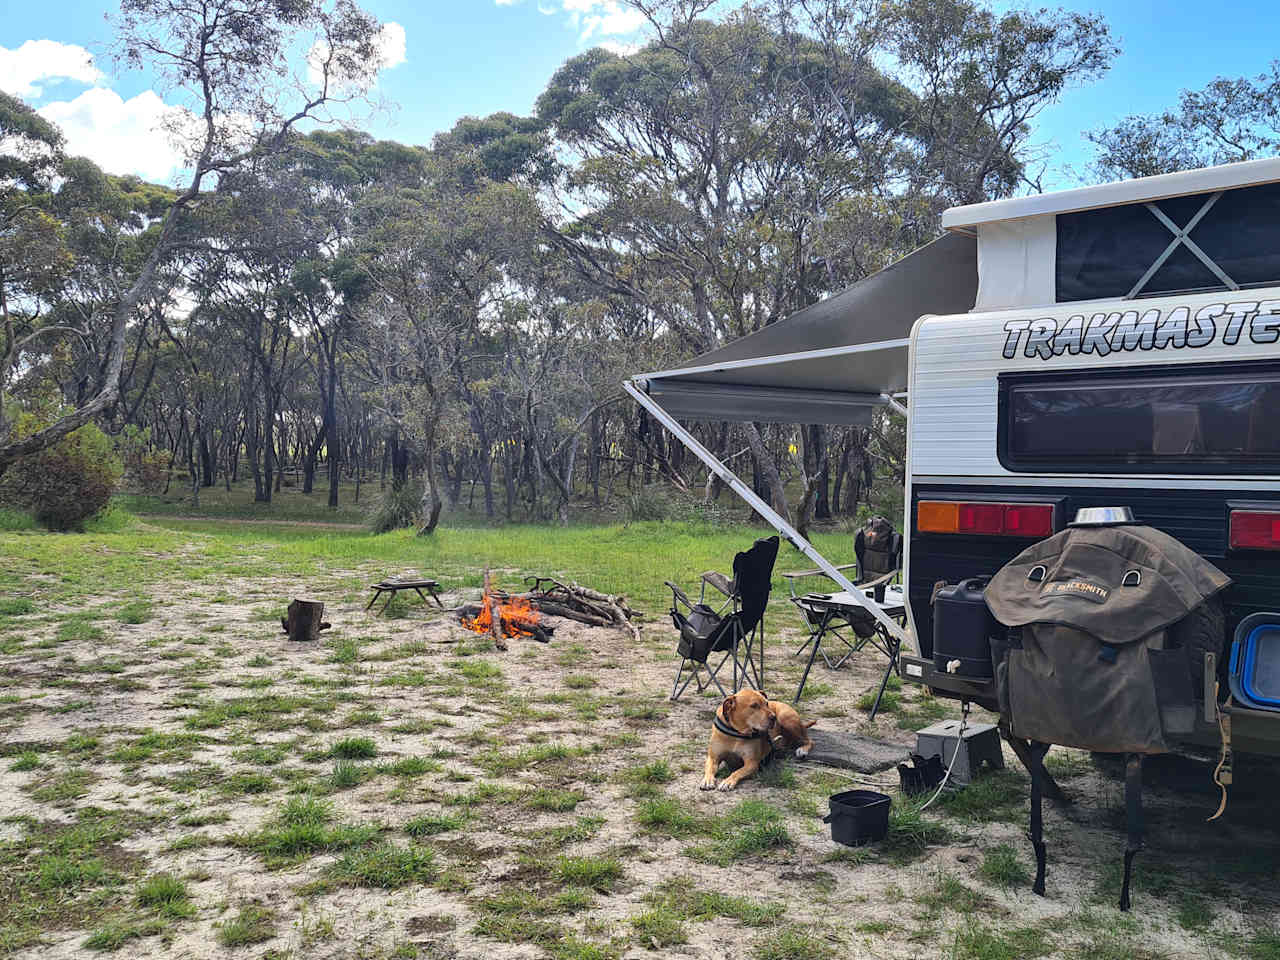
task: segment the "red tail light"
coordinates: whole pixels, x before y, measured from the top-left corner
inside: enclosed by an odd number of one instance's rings
[[[1050,504],[930,501],[921,500],[917,508],[917,528],[920,532],[935,533],[955,533],[985,536],[1007,536],[1031,538],[1042,538],[1053,534],[1055,525],[1055,506]]]
[[[1280,549],[1280,512],[1268,511],[1251,511],[1233,510],[1230,514],[1229,541],[1231,549],[1260,549],[1273,550]]]

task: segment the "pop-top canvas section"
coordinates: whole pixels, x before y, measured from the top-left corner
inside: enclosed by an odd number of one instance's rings
[[[943,215],[946,229],[977,236],[979,281],[975,310],[995,310],[1087,301],[1127,299],[1191,292],[1228,291],[1280,284],[1280,160],[1259,160],[1054,193],[954,208]]]

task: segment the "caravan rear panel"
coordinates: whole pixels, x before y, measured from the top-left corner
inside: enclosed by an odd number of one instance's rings
[[[1280,287],[1223,293],[1065,304],[1045,308],[922,318],[912,336],[905,566],[911,621],[924,658],[932,654],[931,594],[935,583],[990,575],[1041,535],[1042,518],[1060,531],[1083,506],[1130,506],[1137,519],[1179,539],[1232,577],[1234,584],[1224,595],[1229,631],[1250,612],[1280,609],[1280,539],[1280,494]],[[1232,543],[1232,511],[1237,514],[1235,547]]]

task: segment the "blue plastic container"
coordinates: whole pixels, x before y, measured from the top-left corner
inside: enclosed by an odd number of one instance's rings
[[[1233,696],[1244,705],[1265,710],[1280,711],[1280,613],[1258,613],[1246,617],[1237,627],[1232,646],[1229,681]]]

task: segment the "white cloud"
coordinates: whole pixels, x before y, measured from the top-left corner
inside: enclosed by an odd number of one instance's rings
[[[645,26],[646,19],[640,11],[625,5],[618,0],[549,0],[538,3],[537,10],[544,15],[564,14],[571,28],[578,32],[580,43],[585,44],[595,37],[607,38],[628,37],[635,34]],[[638,44],[611,42],[606,41],[599,44],[617,52],[625,47],[631,52],[638,48]],[[521,0],[494,0],[499,6],[508,6]]]
[[[643,48],[643,43],[639,42],[630,43],[614,40],[606,40],[596,45],[619,56],[629,56],[637,52]]]
[[[406,62],[406,33],[404,27],[397,22],[391,21],[384,24],[375,43],[379,52],[379,69],[390,69]]]
[[[94,64],[92,55],[83,47],[47,39],[28,40],[12,51],[0,45],[0,90],[24,99],[36,98],[42,95],[44,82],[70,80],[87,85],[97,84],[104,77]]]
[[[185,111],[165,104],[154,91],[145,91],[126,101],[112,89],[94,88],[84,92],[72,100],[48,103],[37,112],[60,127],[66,137],[66,153],[87,156],[108,172],[121,175],[136,174],[148,180],[166,182],[184,165],[183,153],[175,144],[169,128],[182,121]]]

